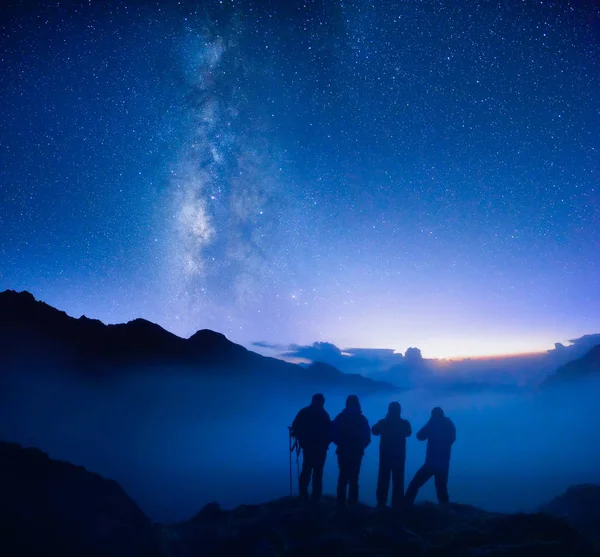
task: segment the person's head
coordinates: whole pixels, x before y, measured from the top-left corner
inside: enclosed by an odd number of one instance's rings
[[[311,405],[317,407],[323,407],[325,403],[325,399],[324,395],[320,393],[317,393],[312,396]]]
[[[388,416],[393,418],[396,417],[400,417],[401,413],[401,406],[399,402],[394,401],[389,404],[388,409]]]
[[[349,395],[346,400],[346,408],[349,409],[355,409],[360,411],[361,409],[360,403],[357,395]]]
[[[431,413],[431,417],[435,419],[443,418],[444,416],[444,412],[442,408],[440,407],[437,407],[433,408]]]

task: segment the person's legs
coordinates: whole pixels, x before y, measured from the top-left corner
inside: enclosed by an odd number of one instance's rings
[[[312,501],[316,503],[320,500],[322,493],[322,487],[323,471],[326,459],[327,453],[326,451],[320,451],[315,453],[313,461],[312,486]]]
[[[416,473],[410,483],[406,492],[405,499],[406,504],[410,505],[414,504],[418,490],[431,478],[434,472],[424,464]]]
[[[345,506],[346,500],[347,487],[349,480],[347,456],[338,454],[338,464],[339,472],[337,486],[337,501],[339,505]]]
[[[352,455],[349,462],[349,478],[348,476],[349,483],[348,504],[355,504],[358,502],[359,490],[359,485],[358,481],[359,479],[360,471],[362,460],[362,455],[358,454],[359,455]]]
[[[397,509],[401,508],[404,500],[405,478],[405,464],[403,460],[402,462],[393,467],[391,472],[392,476],[392,508]]]
[[[310,482],[312,471],[313,464],[310,453],[303,451],[302,469],[299,478],[299,494],[300,498],[304,499],[308,499],[308,487]]]
[[[390,479],[391,469],[390,465],[387,459],[380,456],[378,473],[378,477],[376,493],[376,497],[378,506],[382,507],[386,506],[388,496]]]
[[[449,503],[448,485],[448,470],[436,470],[435,473],[435,479],[434,477],[436,491],[438,502],[443,505]]]

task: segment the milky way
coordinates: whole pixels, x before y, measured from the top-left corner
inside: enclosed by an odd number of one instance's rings
[[[170,232],[169,244],[172,248],[170,263],[172,291],[175,295],[173,305],[183,326],[193,330],[202,319],[213,319],[220,325],[219,318],[225,314],[228,322],[235,323],[240,311],[250,307],[256,312],[266,301],[261,292],[272,288],[274,264],[277,254],[273,240],[276,236],[277,217],[274,207],[277,199],[282,195],[273,153],[269,153],[269,144],[261,127],[260,114],[249,118],[247,104],[241,85],[246,71],[235,39],[212,38],[199,35],[186,48],[186,65],[190,88],[188,99],[190,137],[186,140],[183,154],[172,171],[170,185],[173,195],[174,225]]]
[[[213,328],[250,347],[254,341],[281,346],[327,341],[341,348],[420,348],[425,356],[478,355],[548,349],[556,342],[600,331],[600,222],[599,161],[600,75],[599,12],[592,2],[391,2],[227,1],[202,4],[104,3],[41,4],[34,10],[14,5],[2,15],[0,106],[6,123],[0,132],[0,288],[24,289],[75,316],[85,314],[113,323],[144,316],[185,337],[199,328]]]

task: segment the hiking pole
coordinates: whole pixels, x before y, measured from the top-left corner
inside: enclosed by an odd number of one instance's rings
[[[292,453],[294,449],[294,447],[292,444],[292,428],[288,426],[289,436],[289,483],[290,497],[292,497]]]
[[[296,460],[297,470],[297,474],[298,486],[299,484],[300,475],[299,464],[299,460],[300,456],[301,448],[297,440],[297,438],[295,443],[296,451]]]

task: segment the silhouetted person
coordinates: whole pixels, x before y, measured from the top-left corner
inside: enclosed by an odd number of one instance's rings
[[[426,458],[425,463],[416,473],[410,483],[406,492],[405,498],[406,504],[413,504],[418,490],[434,475],[437,498],[440,504],[446,504],[450,501],[447,488],[451,451],[451,447],[456,439],[456,431],[453,422],[445,416],[442,408],[436,407],[432,411],[429,421],[417,434],[417,439],[421,441],[427,440]]]
[[[319,393],[313,396],[310,406],[304,407],[299,411],[292,424],[292,433],[296,438],[303,452],[302,470],[299,479],[299,494],[302,499],[308,500],[308,487],[312,478],[312,501],[317,503],[321,497],[323,470],[325,464],[328,448],[331,441],[331,419],[328,413],[324,408],[325,399],[323,395]]]
[[[378,480],[376,494],[378,507],[386,507],[391,477],[392,483],[392,509],[400,509],[404,496],[406,447],[406,440],[413,432],[409,421],[401,418],[401,405],[397,402],[390,402],[386,418],[380,420],[373,426],[371,431],[373,435],[381,437],[380,442]]]
[[[346,407],[334,420],[332,426],[332,440],[337,446],[336,453],[338,457],[339,476],[337,486],[337,501],[340,506],[346,506],[346,498],[348,494],[348,504],[356,504],[358,500],[359,485],[358,480],[364,451],[371,441],[371,433],[368,421],[362,413],[359,398],[355,395],[348,395],[346,402]]]

